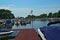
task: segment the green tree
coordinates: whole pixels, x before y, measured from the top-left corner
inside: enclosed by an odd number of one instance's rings
[[[60,15],[60,11],[59,9],[57,16],[59,19]]]
[[[56,11],[54,14],[53,12],[53,18],[57,18],[58,14]]]
[[[52,18],[52,13],[51,11],[48,15],[48,18]]]
[[[34,15],[29,15],[25,18],[30,18],[28,19],[32,18],[36,18],[36,16]]]
[[[40,18],[46,18],[47,16],[47,14],[42,14],[41,13]]]
[[[10,10],[0,9],[0,19],[10,19],[15,18],[11,11]]]

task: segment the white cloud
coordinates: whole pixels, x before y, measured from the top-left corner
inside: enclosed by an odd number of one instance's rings
[[[19,8],[10,6],[4,7],[5,6],[1,7],[0,8],[1,9],[6,9],[11,10],[13,14],[17,17],[20,16],[21,18],[21,16],[25,17],[30,13],[31,9],[32,8]]]
[[[14,17],[19,17],[17,16],[22,17],[20,16],[27,17],[25,16],[30,15],[31,10],[33,10],[33,14],[36,15],[40,15],[41,13],[45,13],[54,12],[58,11],[60,8],[43,8],[45,7],[37,8],[21,8],[17,7],[12,4],[13,5],[4,6],[0,6],[0,9],[7,9],[12,11],[12,13],[16,16]]]

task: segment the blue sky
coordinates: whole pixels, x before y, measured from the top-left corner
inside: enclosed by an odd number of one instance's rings
[[[56,12],[59,10],[60,10],[60,0],[0,0],[0,9],[8,9],[12,11],[12,12],[15,16],[16,17],[20,16],[21,18],[21,16],[26,17],[28,15],[30,15],[30,11],[33,10],[33,14],[35,15],[39,15],[43,13]]]

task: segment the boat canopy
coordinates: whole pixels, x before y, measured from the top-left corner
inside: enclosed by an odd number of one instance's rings
[[[10,25],[8,24],[12,24],[12,21],[10,20],[5,20],[5,24]]]
[[[40,29],[41,31],[44,35],[47,40],[60,40],[60,27],[54,26],[48,26],[46,27],[41,27]]]

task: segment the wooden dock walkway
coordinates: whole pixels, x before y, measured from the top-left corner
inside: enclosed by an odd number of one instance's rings
[[[15,38],[14,40],[41,40],[38,35],[35,31],[34,29],[22,29]]]

